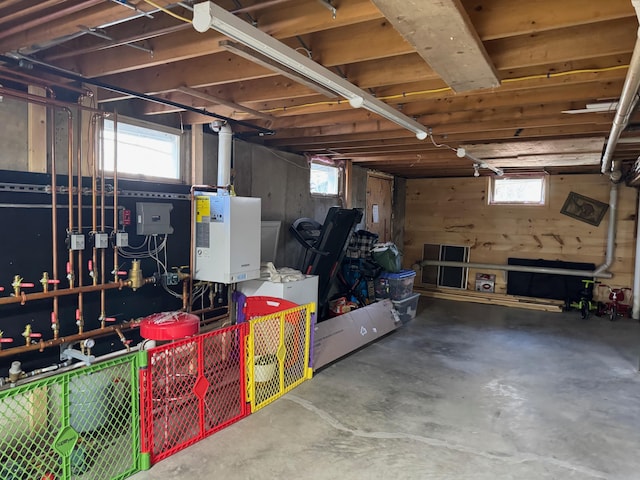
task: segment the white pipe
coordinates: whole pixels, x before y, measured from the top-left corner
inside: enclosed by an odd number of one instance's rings
[[[469,268],[510,271],[533,273],[555,274],[560,275],[574,276],[586,278],[596,277],[603,278],[612,278],[613,275],[609,272],[596,273],[596,271],[580,270],[559,268],[512,265],[490,264],[451,261],[429,260],[423,260],[417,264],[423,266],[429,265],[434,266]]]
[[[632,307],[632,316],[635,320],[640,319],[640,222],[637,222],[636,247],[633,290]],[[637,212],[640,212],[640,195],[638,195],[638,208]]]
[[[610,190],[608,230],[605,260],[603,264],[596,269],[596,274],[606,272],[613,262],[614,258],[617,223],[618,184],[612,182]]]
[[[640,30],[639,28],[631,60],[618,104],[605,151],[602,157],[601,174],[613,173],[612,164],[612,157],[621,134],[626,127],[628,123],[630,116],[634,109],[638,99],[637,94],[640,87]],[[640,6],[640,2],[633,1],[637,13]]]
[[[222,186],[228,186],[231,182],[231,159],[232,137],[232,130],[228,123],[217,125],[213,127],[218,133],[218,170],[217,185]]]

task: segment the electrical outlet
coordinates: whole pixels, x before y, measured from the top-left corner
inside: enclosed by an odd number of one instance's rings
[[[104,233],[95,233],[93,239],[95,248],[98,249],[103,249],[108,248],[109,244],[108,234]]]

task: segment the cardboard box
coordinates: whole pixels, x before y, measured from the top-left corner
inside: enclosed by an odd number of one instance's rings
[[[314,325],[313,352],[313,363],[312,367],[314,370],[326,365],[351,352],[387,334],[400,326],[401,322],[397,321],[393,314],[393,305],[390,300],[387,299],[327,320]]]
[[[475,290],[484,292],[489,293],[495,293],[495,274],[476,273]]]

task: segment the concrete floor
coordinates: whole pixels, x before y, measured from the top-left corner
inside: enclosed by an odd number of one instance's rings
[[[394,333],[317,373],[315,377],[264,409],[130,478],[135,480],[192,479],[332,479],[456,479],[640,479],[640,375],[637,370],[640,347],[640,324],[625,318],[613,323],[603,318],[580,319],[579,313],[551,313],[421,298],[418,318]]]

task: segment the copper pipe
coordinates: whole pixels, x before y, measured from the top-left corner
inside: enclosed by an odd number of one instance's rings
[[[78,126],[77,153],[76,162],[77,184],[77,229],[79,234],[83,236],[82,205],[83,188],[82,165],[82,116],[80,113],[77,117]],[[78,293],[78,312],[77,319],[78,333],[82,334],[84,330],[83,293]],[[77,252],[78,268],[78,287],[83,287],[84,267],[83,263],[84,257],[82,248]],[[82,100],[80,98],[77,103],[80,105]]]
[[[73,91],[78,93],[87,95],[89,93],[93,94],[90,90],[77,87],[68,83],[57,81],[50,79],[43,80],[42,78],[33,76],[20,71],[13,70],[5,67],[0,66],[0,78],[1,78],[26,85],[32,85],[39,86],[43,88],[54,86],[62,88],[69,91]]]
[[[101,228],[102,232],[106,232],[105,203],[105,181],[104,158],[104,144],[102,135],[104,124],[104,117],[100,117],[100,128],[96,130],[97,139],[99,147],[99,169],[101,181],[101,199],[100,203],[101,215]],[[100,298],[100,314],[101,326],[104,327],[106,319],[106,291],[101,289]],[[106,250],[102,248],[101,253],[100,280],[101,285],[106,283]]]
[[[191,281],[190,282],[191,277],[189,276],[183,280],[182,299],[182,310],[186,312],[187,310],[188,312],[188,306],[189,302],[188,301],[189,295],[188,288]]]
[[[58,288],[58,243],[57,236],[58,230],[57,207],[57,183],[56,152],[55,115],[55,110],[52,108],[48,108],[49,131],[51,146],[51,185],[52,189],[51,194],[52,214],[51,218],[52,224],[52,267],[53,289],[55,292]],[[58,297],[53,297],[53,308],[52,327],[54,339],[57,339],[59,334],[59,304]]]
[[[114,231],[117,231],[118,223],[118,174],[117,170],[118,166],[118,151],[117,132],[118,116],[117,111],[114,111],[113,123],[114,127],[113,129],[114,133],[114,150],[113,173],[113,227]],[[114,281],[118,281],[118,246],[114,244],[113,251],[113,267]]]
[[[87,286],[53,290],[46,292],[39,292],[17,296],[0,297],[0,305],[12,304],[19,303],[24,304],[30,301],[49,299],[81,293],[97,292],[103,290],[121,289],[128,286],[127,281],[123,280],[118,280],[120,281],[105,284],[93,285],[87,285]]]
[[[0,350],[0,358],[16,355],[37,350],[41,352],[46,348],[58,346],[67,343],[71,344],[89,338],[96,338],[116,334],[116,329],[123,331],[139,328],[140,324],[140,320],[137,320],[110,326],[85,332],[81,334],[76,334],[49,340],[41,340],[37,343],[23,346]]]
[[[63,108],[69,108],[69,103],[63,101],[52,99],[15,90],[4,87],[0,87],[0,94],[12,98],[24,100],[28,102],[44,105],[54,105]],[[85,111],[102,114],[106,112],[94,108],[77,105],[78,108]]]
[[[68,206],[68,228],[67,235],[71,235],[74,230],[73,199],[73,118],[71,110],[67,109],[68,115],[68,153],[67,166],[68,190],[67,194]],[[70,245],[68,245],[68,254],[67,275],[71,289],[75,286],[74,255]]]
[[[89,126],[88,139],[89,148],[88,153],[89,165],[91,169],[92,216],[92,231],[94,235],[94,240],[97,229],[97,164],[95,152],[95,127],[97,116],[93,115]],[[92,268],[89,270],[92,277],[92,284],[95,285],[98,283],[98,277],[96,273],[98,260],[97,249],[94,241],[94,244],[92,250]]]

